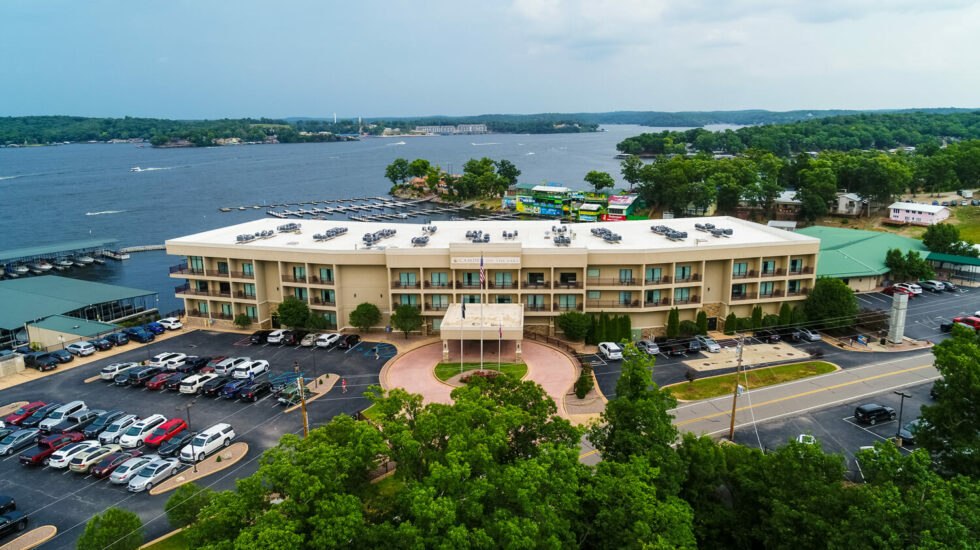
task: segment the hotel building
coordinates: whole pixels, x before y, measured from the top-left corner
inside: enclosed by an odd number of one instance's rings
[[[777,313],[782,303],[802,301],[814,285],[819,239],[728,217],[559,224],[548,221],[442,221],[433,233],[416,224],[302,220],[300,227],[280,231],[283,220],[263,219],[169,240],[166,244],[168,254],[182,256],[185,262],[171,268],[171,277],[186,280],[175,292],[184,301],[190,324],[230,324],[234,316],[245,313],[259,326],[270,327],[277,304],[290,295],[307,302],[313,312],[323,315],[331,328],[349,328],[349,313],[361,302],[375,303],[384,315],[381,326],[387,325],[390,312],[402,304],[418,305],[425,318],[425,333],[437,332],[450,303],[499,303],[523,305],[523,329],[554,334],[554,318],[566,311],[629,313],[634,327],[645,335],[662,334],[670,308],[678,307],[681,320],[694,319],[699,309],[706,312],[711,328],[721,328],[729,312],[746,318],[757,304],[767,313]],[[366,242],[363,236],[394,228],[394,235]],[[331,228],[346,228],[338,237],[324,238]],[[653,232],[651,226],[668,227],[673,233]],[[704,231],[704,223],[727,231]],[[486,284],[480,284],[481,260]]]

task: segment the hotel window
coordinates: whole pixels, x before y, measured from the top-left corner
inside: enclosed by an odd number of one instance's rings
[[[208,303],[204,301],[199,301],[198,304],[198,310],[202,313],[206,314],[209,312]]]
[[[600,275],[600,270],[597,268],[588,268],[587,271],[587,277],[594,278],[599,277]]]
[[[648,304],[659,304],[661,301],[661,290],[647,290],[645,293],[645,302]]]
[[[408,305],[418,307],[418,296],[413,294],[413,295],[402,294],[400,297],[400,305]]]
[[[632,269],[619,269],[619,280],[621,284],[632,284]]]
[[[221,304],[221,311],[222,315],[227,316],[232,316],[233,309],[231,304]]]
[[[328,328],[336,328],[337,324],[337,320],[336,313],[330,312],[326,312],[321,315],[326,320],[328,324]]]
[[[759,287],[760,296],[770,296],[773,294],[774,286],[774,282],[762,282]]]
[[[321,303],[335,303],[335,291],[333,290],[322,289],[319,291],[320,295],[320,299]]]
[[[199,256],[189,256],[189,266],[191,270],[196,271],[203,271],[204,268],[203,263],[203,258]]]
[[[675,302],[687,302],[690,298],[690,288],[679,288],[674,290],[674,298]]]
[[[405,287],[413,287],[417,284],[416,275],[414,272],[403,272],[399,274],[399,282],[400,286]]]
[[[463,275],[463,281],[464,285],[469,286],[479,286],[480,283],[479,278],[479,272],[464,272]]]
[[[533,308],[537,308],[539,309],[544,307],[544,295],[527,295],[527,301],[528,307]]]
[[[432,320],[432,324],[433,330],[437,331],[441,330],[441,324],[443,320],[442,318],[436,318]]]
[[[787,287],[789,293],[798,293],[800,289],[800,280],[789,280]]]
[[[790,273],[799,273],[802,269],[802,259],[791,259],[789,265],[789,269]]]
[[[307,301],[307,296],[308,296],[306,288],[297,287],[293,289],[293,293],[294,297],[302,301]]]
[[[775,272],[775,261],[762,261],[762,268],[761,272],[764,274],[771,274]]]
[[[511,286],[512,282],[512,274],[508,272],[499,272],[495,274],[495,285],[500,288],[506,288]],[[508,301],[503,303],[509,303]]]
[[[732,297],[740,297],[746,295],[746,284],[737,284],[732,286]]]
[[[480,303],[480,295],[476,294],[471,294],[467,295],[462,295],[462,302],[465,303],[475,304]]]
[[[587,299],[592,300],[596,300],[600,299],[600,291],[594,290],[589,290],[591,291],[587,291]]]
[[[646,281],[649,283],[659,283],[662,278],[662,268],[646,268]]]
[[[248,283],[243,285],[243,293],[245,297],[250,298],[254,298],[256,295],[256,289],[255,284]]]
[[[448,295],[431,295],[431,303],[433,308],[447,308],[449,303]]]
[[[448,282],[448,277],[447,272],[432,272],[430,275],[430,279],[432,286],[441,287],[447,286]]]
[[[243,274],[249,276],[254,276],[254,267],[252,263],[242,263],[241,265]]]
[[[223,274],[225,275],[229,274],[229,270],[228,263],[226,262],[221,261],[217,262],[217,270],[219,274]]]
[[[537,272],[535,273],[527,273],[527,280],[529,285],[539,285],[544,283],[544,273]]]
[[[195,290],[202,292],[206,292],[208,289],[208,285],[206,281],[195,280],[194,282]]]
[[[245,313],[252,319],[256,321],[258,317],[257,312],[257,308],[254,306],[246,306],[245,309]]]
[[[559,279],[560,283],[565,284],[572,284],[576,283],[577,279],[577,274],[573,272],[571,273],[559,273]],[[599,270],[594,270],[596,274],[595,276],[598,276]],[[589,270],[590,274],[593,270]],[[591,274],[587,276],[594,276]]]
[[[567,309],[573,309],[576,307],[576,303],[577,295],[558,295],[559,303],[559,307]]]
[[[737,262],[733,264],[733,270],[732,275],[738,277],[743,277],[747,275],[748,269],[748,262]]]
[[[319,268],[319,278],[321,283],[333,283],[333,272],[332,268]]]
[[[297,266],[298,267],[293,267],[293,276],[294,280],[299,281],[304,281],[306,277],[306,271],[305,267],[301,267]]]
[[[675,281],[685,281],[689,279],[691,275],[691,266],[677,266],[675,269]]]
[[[495,302],[499,304],[508,304],[512,303],[512,296],[510,295],[497,295],[496,298]]]
[[[628,291],[620,291],[619,294],[619,302],[618,300],[619,305],[630,305],[632,302],[632,292]]]

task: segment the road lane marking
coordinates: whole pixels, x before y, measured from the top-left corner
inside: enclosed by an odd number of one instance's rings
[[[598,452],[597,448],[582,454],[580,454],[579,459],[585,458],[594,454],[598,453]]]

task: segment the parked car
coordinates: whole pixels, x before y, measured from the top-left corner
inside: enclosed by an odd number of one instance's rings
[[[234,379],[221,388],[220,395],[222,398],[229,399],[235,399],[238,395],[239,390],[249,384],[249,379]]]
[[[156,427],[145,440],[145,444],[153,446],[158,446],[168,440],[188,427],[186,421],[178,418],[174,418]]]
[[[229,357],[215,365],[214,373],[215,372],[222,375],[231,373],[237,367],[247,363],[251,362],[251,358],[247,357]]]
[[[124,448],[133,448],[138,447],[144,443],[146,439],[155,428],[167,421],[165,416],[158,414],[152,414],[144,420],[134,424],[120,437],[119,444]]]
[[[166,329],[163,325],[158,322],[151,322],[143,325],[143,329],[155,335],[159,335],[165,333]]]
[[[902,440],[904,446],[906,444],[911,445],[915,445],[915,438],[916,434],[922,426],[923,422],[921,419],[917,418],[907,423],[898,433],[898,435]]]
[[[4,422],[8,425],[19,426],[21,422],[30,416],[39,409],[45,406],[45,402],[41,401],[34,401],[20,407],[6,417],[5,417]]]
[[[43,420],[38,425],[39,429],[44,433],[51,433],[51,428],[64,420],[68,416],[74,413],[88,409],[84,401],[77,400],[68,403],[59,407],[53,411]]]
[[[110,443],[119,443],[122,435],[134,424],[140,421],[139,416],[132,414],[128,414],[118,418],[109,424],[98,436],[98,440],[103,444]]]
[[[16,510],[16,502],[14,498],[6,495],[0,495],[0,514],[5,514],[14,510]]]
[[[206,368],[211,368],[211,371],[214,372],[218,364],[219,364],[229,358],[228,356],[217,356],[211,358],[211,360],[207,363]]]
[[[941,282],[934,280],[925,280],[923,281],[919,281],[918,284],[923,290],[928,290],[935,293],[941,292],[944,290],[944,286]]]
[[[360,335],[353,334],[345,337],[343,340],[338,343],[338,348],[343,349],[350,349],[356,346],[361,340]]]
[[[659,347],[656,343],[651,340],[641,340],[636,343],[636,347],[639,351],[644,352],[650,355],[656,355],[660,353]]]
[[[792,327],[787,328],[782,328],[777,331],[780,336],[782,341],[793,342],[799,342],[803,340],[803,335],[800,329]]]
[[[162,367],[150,366],[137,371],[132,371],[129,375],[129,385],[133,387],[142,387],[156,375],[162,372]]]
[[[184,363],[176,367],[176,372],[192,374],[200,371],[207,366],[211,359],[210,357],[205,356],[201,357],[197,356],[190,356],[185,358]]]
[[[105,339],[113,343],[114,346],[120,346],[125,345],[129,343],[129,337],[125,333],[117,332],[105,336]]]
[[[204,383],[200,390],[200,394],[206,396],[215,397],[219,396],[222,389],[225,385],[233,381],[233,379],[229,376],[219,376]]]
[[[46,352],[32,352],[23,356],[26,368],[27,367],[36,369],[41,372],[49,371],[56,369],[60,362],[56,356]]]
[[[240,389],[238,393],[239,400],[255,402],[264,395],[271,393],[272,387],[268,381],[253,381],[253,382]]]
[[[67,345],[64,349],[77,356],[82,357],[88,356],[94,354],[96,350],[94,346],[87,342],[77,342]]]
[[[903,288],[904,288],[910,291],[915,295],[921,294],[923,289],[918,284],[912,283],[899,283],[893,286]]]
[[[96,447],[93,449],[75,455],[70,461],[68,466],[70,470],[76,473],[88,473],[90,468],[106,457],[121,450],[119,445],[111,444]]]
[[[116,376],[124,373],[138,366],[138,363],[134,362],[119,362],[115,363],[112,363],[100,370],[100,378],[104,380],[110,381],[114,380]]]
[[[182,323],[178,318],[174,317],[169,317],[161,319],[158,323],[168,330],[177,330],[182,328]]]
[[[144,386],[150,390],[159,390],[164,389],[164,386],[167,381],[173,374],[169,372],[161,372],[145,382]]]
[[[62,349],[63,350],[56,350],[49,352],[50,355],[57,359],[60,364],[70,363],[74,360],[74,356],[66,350]]]
[[[804,341],[813,342],[823,340],[819,333],[812,329],[804,328],[799,329],[801,337]]]
[[[598,344],[598,353],[606,359],[609,360],[618,360],[622,359],[622,350],[616,343],[610,342],[602,342]]]
[[[667,342],[662,348],[668,357],[682,357],[686,355],[687,351],[687,346],[682,343],[674,341],[676,342]]]
[[[753,337],[763,343],[776,343],[781,340],[780,335],[775,331],[770,329],[754,330]]]
[[[873,404],[865,404],[860,406],[855,409],[854,416],[858,422],[873,425],[880,421],[884,421],[895,420],[896,414],[893,408],[871,403]]]
[[[232,377],[236,379],[253,379],[267,373],[269,370],[269,365],[268,361],[262,360],[256,360],[236,367],[231,373]]]
[[[272,331],[268,330],[259,330],[252,333],[249,338],[250,343],[254,345],[263,344],[267,343],[267,339]]]
[[[717,353],[721,351],[721,346],[717,342],[710,338],[704,335],[697,335],[696,339],[700,344],[702,349],[712,353]]]
[[[164,384],[164,389],[170,391],[178,391],[180,387],[181,382],[186,378],[192,375],[188,373],[184,373],[174,372],[169,376]]]
[[[144,466],[155,460],[151,457],[145,456],[137,456],[127,460],[115,468],[109,477],[111,484],[127,484],[134,475]]]
[[[131,492],[149,491],[155,484],[165,480],[178,472],[180,468],[180,464],[178,460],[173,458],[160,458],[144,466],[131,478],[128,484],[128,490]]]
[[[958,287],[954,284],[948,281],[942,281],[942,282],[944,286],[944,291],[949,292],[954,292],[958,290]]]
[[[40,440],[34,448],[21,453],[19,457],[19,461],[22,465],[29,466],[37,466],[41,465],[58,450],[72,443],[78,442],[83,439],[83,435],[79,433],[69,433],[65,434],[57,434],[46,437]]]
[[[104,478],[110,476],[119,466],[133,458],[142,454],[140,451],[117,451],[106,456],[90,468],[90,472],[92,476],[98,479]]]
[[[324,333],[318,335],[315,343],[317,347],[325,348],[329,348],[336,344],[341,337],[340,333]]]
[[[215,373],[203,373],[201,374],[193,374],[181,380],[179,388],[179,392],[185,394],[197,394],[204,385],[207,382],[219,376]]]
[[[67,416],[60,422],[50,428],[50,433],[59,433],[76,432],[83,433],[84,429],[96,420],[98,416],[105,412],[104,410],[90,410],[86,409],[74,413]]]
[[[89,343],[98,351],[106,351],[112,348],[113,346],[112,342],[104,338],[97,338],[89,341]]]
[[[233,428],[228,423],[220,423],[212,426],[203,431],[189,444],[182,449],[180,455],[180,460],[183,462],[201,461],[208,455],[223,447],[227,447],[235,436]]]
[[[283,387],[278,393],[277,401],[280,405],[289,406],[299,405],[301,401],[301,394],[305,399],[309,399],[311,392],[308,386],[305,385],[305,380],[302,389],[302,395],[300,392],[300,387],[297,380]]]
[[[129,339],[141,343],[147,343],[151,342],[155,340],[155,335],[151,332],[143,330],[136,330],[131,333],[128,333]]]
[[[156,355],[149,361],[149,365],[160,367],[168,367],[173,364],[184,359],[186,355],[182,353],[165,352]]]
[[[178,433],[160,445],[157,450],[158,455],[165,458],[172,457],[178,457],[181,449],[192,442],[192,440],[199,434],[196,432],[185,430]]]
[[[287,372],[276,376],[269,380],[270,383],[274,392],[278,392],[291,383],[295,382],[295,380],[304,374],[300,372]]]
[[[686,353],[699,353],[702,351],[702,347],[700,341],[695,338],[692,338],[686,342]]]
[[[88,439],[96,438],[115,421],[125,415],[124,410],[109,410],[99,415],[95,420],[85,427],[82,433]]]
[[[955,324],[951,321],[941,321],[939,325],[939,328],[941,332],[947,333],[951,332],[952,328]]]
[[[49,403],[36,410],[28,417],[22,420],[19,425],[24,428],[35,428],[52,413],[63,405],[62,403],[54,402],[53,403]]]
[[[290,345],[295,346],[300,345],[302,341],[306,336],[308,331],[300,330],[287,331],[287,332],[283,334],[283,338],[282,343],[286,345]]]
[[[127,386],[131,385],[131,380],[137,377],[139,373],[145,370],[157,368],[141,365],[137,365],[114,376],[113,380],[113,384],[117,386]]]
[[[269,333],[265,341],[269,344],[282,344],[283,336],[287,331],[283,329],[278,329],[280,330],[275,330]]]
[[[314,333],[309,333],[304,336],[300,342],[300,347],[311,347],[315,345],[316,337],[317,339],[318,334]]]
[[[28,527],[29,518],[23,511],[13,510],[0,516],[0,537],[5,537],[13,533],[24,531]]]
[[[0,456],[7,456],[34,443],[40,433],[37,428],[29,428],[16,431],[8,435],[0,440]]]
[[[895,285],[896,286],[890,286],[883,289],[882,293],[886,295],[892,296],[896,294],[902,294],[908,296],[910,300],[915,296],[914,292],[909,289]]]
[[[953,318],[953,323],[959,323],[970,327],[976,330],[980,330],[980,316],[968,316],[966,317],[957,317]]]

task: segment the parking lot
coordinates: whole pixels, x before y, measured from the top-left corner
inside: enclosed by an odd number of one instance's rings
[[[906,321],[905,335],[913,339],[937,341],[947,338],[949,334],[939,331],[941,322],[950,320],[954,317],[972,315],[980,309],[980,293],[976,289],[962,288],[957,292],[942,292],[936,293],[925,291],[909,300]],[[890,310],[893,298],[880,292],[856,294],[859,307]]]
[[[199,483],[218,490],[234,488],[234,480],[255,472],[261,452],[277,443],[283,433],[302,433],[302,421],[299,410],[287,413],[285,407],[278,405],[274,396],[267,395],[255,403],[190,396],[168,391],[152,391],[141,388],[118,387],[100,380],[84,382],[98,375],[102,367],[112,362],[145,360],[161,352],[177,352],[201,356],[242,356],[270,361],[272,375],[292,370],[297,362],[307,378],[334,372],[346,381],[347,392],[343,393],[339,382],[325,395],[309,403],[308,414],[311,427],[321,424],[340,414],[355,414],[371,404],[360,394],[370,385],[378,383],[378,375],[384,363],[394,355],[394,346],[363,341],[349,350],[260,345],[250,345],[242,335],[195,330],[145,347],[130,350],[60,373],[0,391],[0,404],[24,401],[66,402],[77,399],[84,400],[90,409],[122,409],[142,417],[157,413],[169,418],[190,419],[190,429],[197,431],[219,422],[231,423],[237,433],[236,441],[248,442],[249,450],[245,459],[230,468],[203,479]],[[31,528],[51,523],[58,528],[58,534],[44,548],[73,548],[88,519],[110,507],[120,506],[138,513],[146,525],[148,540],[169,531],[164,512],[164,504],[171,493],[155,496],[144,493],[129,493],[125,486],[62,470],[22,467],[18,462],[19,452],[0,460],[0,493],[12,496],[31,519]],[[375,345],[380,358],[375,358]]]

